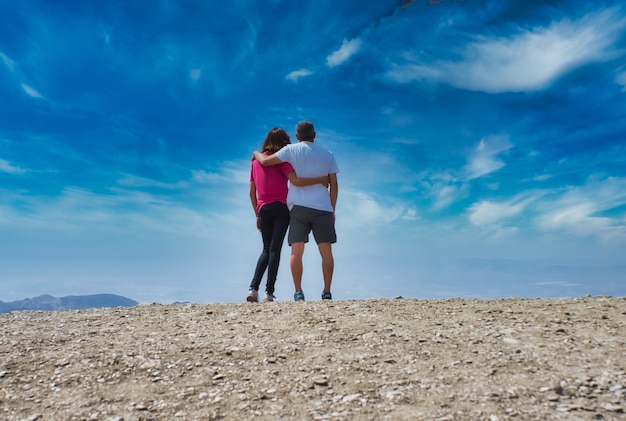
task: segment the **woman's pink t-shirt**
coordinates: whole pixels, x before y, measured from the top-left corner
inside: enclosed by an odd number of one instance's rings
[[[254,158],[252,161],[250,176],[250,182],[254,181],[257,192],[257,213],[263,205],[278,201],[285,204],[288,192],[288,181],[287,174],[294,171],[293,167],[289,163],[285,162],[276,165],[264,167]]]

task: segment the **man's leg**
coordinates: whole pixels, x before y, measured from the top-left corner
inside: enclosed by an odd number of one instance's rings
[[[291,245],[290,267],[291,269],[294,284],[295,292],[302,292],[302,288],[303,264],[302,260],[304,251],[305,243],[303,242],[296,242]]]
[[[322,261],[322,270],[324,282],[324,288],[323,292],[330,292],[331,288],[332,279],[334,270],[334,259],[332,253],[332,243],[319,243],[318,247]]]

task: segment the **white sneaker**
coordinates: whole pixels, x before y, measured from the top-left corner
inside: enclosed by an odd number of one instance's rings
[[[275,296],[266,292],[265,295],[264,302],[274,302],[275,298]]]
[[[258,291],[255,290],[251,288],[247,296],[247,302],[258,302],[259,300]]]

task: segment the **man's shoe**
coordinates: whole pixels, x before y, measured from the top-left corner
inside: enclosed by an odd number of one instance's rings
[[[247,296],[247,302],[258,302],[259,300],[258,291],[251,288]]]
[[[305,301],[305,298],[303,292],[299,291],[294,294],[294,300],[297,301]]]
[[[275,296],[266,292],[265,294],[265,298],[264,298],[263,302],[274,302],[275,298]]]
[[[321,297],[323,301],[324,300],[332,300],[332,295],[330,291],[326,292],[323,292]]]

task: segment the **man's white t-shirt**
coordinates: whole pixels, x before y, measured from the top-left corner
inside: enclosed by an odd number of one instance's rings
[[[284,147],[275,154],[281,161],[290,163],[293,167],[296,173],[299,178],[311,178],[338,173],[339,169],[334,157],[330,151],[312,142],[301,141],[295,144],[290,144]],[[303,187],[297,187],[289,183],[289,187],[287,199],[287,204],[290,209],[295,205],[303,206],[319,210],[333,212],[328,188],[320,184]]]

